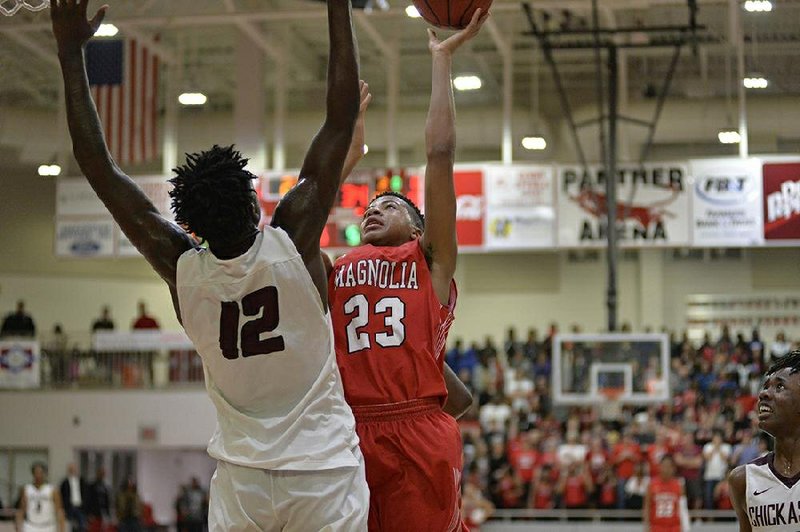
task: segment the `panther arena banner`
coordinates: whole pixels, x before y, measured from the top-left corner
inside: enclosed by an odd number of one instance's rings
[[[454,183],[456,195],[457,207],[456,223],[457,239],[459,248],[481,248],[484,244],[485,203],[483,182],[484,172],[482,168],[474,169],[455,169],[454,174]]]
[[[763,197],[764,237],[767,243],[777,243],[800,240],[800,161],[791,163],[768,163],[763,165]]]
[[[690,242],[690,192],[687,181],[688,169],[685,162],[620,165],[617,174],[617,234],[622,247],[658,247],[687,246]],[[602,247],[606,245],[606,177],[604,169],[597,164],[584,169],[577,166],[556,166],[556,180],[558,192],[558,246],[563,247]]]
[[[38,342],[21,340],[5,340],[0,342],[0,389],[13,389],[36,388],[40,387],[40,350]]]
[[[692,212],[693,210],[692,244],[697,247],[716,246],[745,246],[759,245],[763,242],[761,192],[761,162],[757,159],[727,159],[691,160],[690,165],[693,199]]]
[[[514,166],[492,165],[486,167],[485,181],[486,203],[485,241],[487,249],[525,249],[553,247],[555,242],[555,203],[552,166]]]

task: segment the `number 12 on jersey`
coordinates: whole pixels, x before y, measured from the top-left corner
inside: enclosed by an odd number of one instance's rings
[[[401,346],[405,338],[405,325],[402,321],[405,317],[405,303],[398,297],[384,297],[377,302],[374,307],[374,315],[384,315],[384,324],[389,330],[385,332],[379,332],[374,335],[375,342],[384,348]],[[366,332],[360,332],[359,329],[367,326],[370,320],[372,310],[366,297],[360,293],[351,297],[344,305],[344,314],[353,316],[346,328],[348,344],[348,353],[354,353],[371,347],[370,335]]]
[[[221,301],[219,345],[223,355],[227,359],[233,360],[239,358],[238,339],[241,335],[241,349],[243,357],[274,353],[285,349],[285,345],[283,335],[262,339],[260,334],[273,331],[277,328],[279,321],[278,289],[273,286],[268,286],[245,295],[241,301],[241,308],[245,316],[260,316],[243,324],[240,331],[239,324],[240,311],[238,302],[232,301]]]

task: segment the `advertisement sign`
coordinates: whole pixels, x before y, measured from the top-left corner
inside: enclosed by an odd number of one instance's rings
[[[486,212],[485,239],[486,247],[490,249],[518,249],[550,247],[554,246],[555,216],[553,174],[553,166],[534,166],[518,167],[494,165],[486,167]]]
[[[5,340],[0,342],[0,389],[11,389],[38,388],[40,384],[40,351],[38,342],[32,341],[25,341]]]
[[[482,169],[458,169],[453,172],[457,206],[456,223],[457,238],[459,247],[481,247],[484,243],[485,204]]]
[[[687,246],[690,241],[689,205],[690,197],[687,180],[688,170],[684,162],[637,165],[621,165],[616,176],[618,205],[616,219],[619,242],[622,247],[650,247]],[[575,166],[556,166],[556,181],[558,189],[558,245],[564,247],[605,247],[607,235],[606,228],[607,207],[605,190],[606,178],[604,168],[595,165],[585,169]]]
[[[699,247],[712,246],[750,246],[762,243],[761,164],[758,159],[727,159],[692,160],[690,166],[693,197],[693,209],[692,244]]]
[[[110,257],[114,256],[114,223],[110,217],[97,219],[63,218],[58,219],[56,223],[55,248],[55,255],[61,257],[87,258]]]
[[[800,162],[795,163],[769,163],[763,165],[763,199],[764,237],[767,242],[775,242],[795,240],[800,240]]]

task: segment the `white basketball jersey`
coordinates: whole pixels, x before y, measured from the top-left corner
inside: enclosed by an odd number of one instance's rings
[[[313,470],[359,466],[352,451],[358,443],[353,415],[346,402],[336,361],[329,315],[324,311],[319,294],[301,258],[289,236],[281,229],[265,227],[245,254],[230,260],[220,260],[205,248],[186,251],[178,260],[177,289],[183,326],[203,360],[207,390],[217,410],[217,428],[208,446],[208,453],[214,458],[242,466],[266,469]]]
[[[748,519],[754,532],[797,532],[800,528],[800,481],[800,475],[793,478],[788,478],[779,474],[774,467],[774,453],[770,453],[746,465],[746,508]]]
[[[25,520],[29,524],[41,526],[51,526],[57,523],[55,505],[53,499],[53,487],[49,484],[43,484],[38,488],[31,484],[25,485],[25,492],[27,503],[27,508]]]

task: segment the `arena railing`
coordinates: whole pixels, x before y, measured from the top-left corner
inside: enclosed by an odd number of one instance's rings
[[[148,331],[120,332],[99,332],[91,336],[86,344],[58,341],[48,338],[40,342],[30,338],[4,338],[0,340],[6,350],[14,351],[13,356],[7,357],[16,365],[7,372],[0,367],[0,389],[138,389],[161,388],[184,385],[199,386],[204,382],[202,361],[183,332]]]

